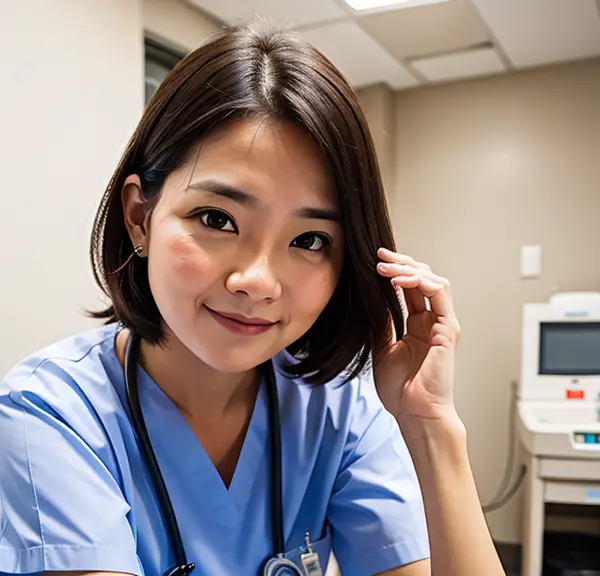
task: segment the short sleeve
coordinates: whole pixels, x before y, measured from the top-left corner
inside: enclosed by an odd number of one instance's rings
[[[133,535],[127,517],[129,507],[113,475],[81,434],[75,431],[59,414],[33,392],[0,389],[0,573],[16,574],[69,570],[106,571],[141,574]],[[102,433],[101,426],[81,399],[65,385],[65,393],[74,395],[69,407],[79,425],[95,426],[94,434]]]
[[[383,407],[374,387],[373,378],[369,376],[360,379],[352,411],[352,417],[342,460],[328,508],[328,517],[333,533],[333,550],[344,576],[367,576],[418,561],[429,557],[429,544],[421,492],[411,458],[396,421]]]

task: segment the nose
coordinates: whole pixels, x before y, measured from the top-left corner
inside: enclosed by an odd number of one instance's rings
[[[238,269],[230,274],[226,281],[226,287],[229,292],[233,294],[245,294],[250,297],[253,301],[272,300],[278,299],[281,294],[281,285],[277,279],[267,256],[262,255],[252,261],[250,265]]]

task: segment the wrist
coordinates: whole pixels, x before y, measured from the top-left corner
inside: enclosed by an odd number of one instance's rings
[[[455,415],[440,419],[414,422],[399,421],[400,427],[415,466],[418,477],[423,487],[428,486],[432,489],[445,479],[453,478],[458,479],[462,482],[470,481],[471,476],[467,444],[467,434],[465,426],[456,413]]]
[[[407,443],[412,444],[422,444],[426,447],[433,448],[434,445],[445,445],[458,447],[466,444],[467,433],[466,428],[460,417],[454,407],[447,407],[434,417],[423,417],[407,415],[402,415],[395,417]]]

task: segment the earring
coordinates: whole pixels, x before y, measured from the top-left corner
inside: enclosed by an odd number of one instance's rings
[[[127,259],[124,263],[115,270],[111,272],[108,273],[108,275],[113,275],[119,272],[127,266],[135,255],[139,256],[142,254],[143,250],[143,246],[141,244],[137,244],[139,245],[136,245],[133,252]]]

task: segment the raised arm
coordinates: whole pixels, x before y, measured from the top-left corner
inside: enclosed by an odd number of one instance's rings
[[[385,407],[396,419],[402,431],[415,465],[424,500],[431,551],[431,563],[423,562],[390,571],[384,574],[403,576],[505,576],[494,546],[480,504],[467,452],[466,430],[455,409],[453,399],[454,361],[460,330],[453,308],[450,286],[446,279],[434,274],[428,266],[409,257],[381,249],[379,255],[382,261],[378,267],[379,274],[391,279],[394,285],[403,289],[408,313],[407,333],[400,342],[393,342],[378,356],[375,368],[375,379],[378,392]]]

